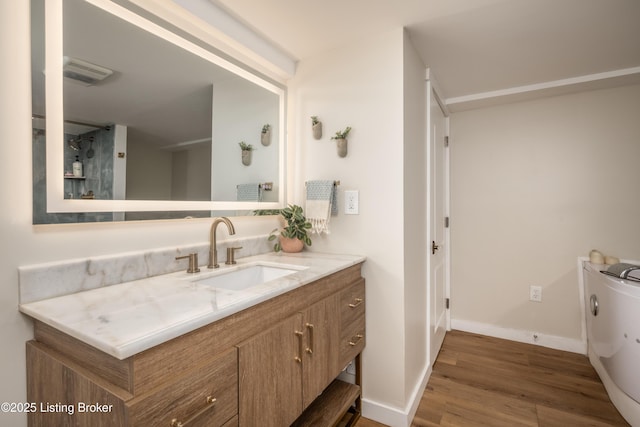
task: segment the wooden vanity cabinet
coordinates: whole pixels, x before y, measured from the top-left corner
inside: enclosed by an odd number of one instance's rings
[[[358,357],[364,346],[364,281],[360,273],[360,265],[355,265],[234,314],[123,360],[108,355],[39,321],[34,322],[34,340],[27,343],[27,400],[39,404],[49,402],[74,406],[75,414],[37,411],[28,415],[29,426],[55,426],[89,425],[93,427],[158,426],[246,426],[333,425],[355,401],[359,404],[360,384],[347,384],[335,379],[348,362]],[[78,402],[111,405],[108,412],[77,413]]]
[[[260,425],[266,427],[288,426],[295,421],[295,426],[314,425],[323,425],[327,405],[353,403],[360,395],[358,386],[355,392],[351,386],[333,383],[344,367],[361,353],[365,344],[365,283],[361,279],[282,322],[269,330],[239,345],[239,404],[240,426],[253,426],[256,419],[261,419]],[[335,412],[341,414],[348,409],[348,405]],[[338,397],[327,397],[326,389]],[[299,419],[296,417],[309,408]],[[331,420],[325,425],[333,425]]]
[[[339,296],[336,294],[319,301],[303,311],[292,316],[261,334],[239,345],[239,413],[241,426],[253,426],[258,418],[262,427],[289,426],[326,388],[338,375],[342,367],[338,364],[339,324]]]
[[[64,355],[38,342],[32,341],[27,343],[27,393],[29,401],[37,402],[39,410],[28,414],[29,426],[83,426],[102,427],[125,426],[212,426],[237,425],[237,350],[233,348],[203,365],[197,367],[188,375],[176,379],[168,384],[153,391],[136,396],[109,383]],[[58,402],[59,406],[49,406]]]
[[[339,347],[340,331],[339,304],[339,295],[335,294],[313,305],[302,313],[303,350],[302,354],[303,388],[303,403],[304,409],[313,402],[339,374],[346,364],[340,364],[338,359],[339,353],[335,350]]]
[[[278,426],[288,426],[302,413],[302,372],[300,364],[295,360],[300,350],[301,337],[294,332],[301,330],[301,316],[296,314],[254,337],[239,345],[238,351],[239,359],[239,426],[252,426],[259,418],[261,427]]]

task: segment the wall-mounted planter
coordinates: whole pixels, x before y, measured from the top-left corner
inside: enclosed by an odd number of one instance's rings
[[[269,146],[271,142],[271,130],[269,130],[266,132],[261,133],[261,144],[264,146]]]
[[[336,138],[337,150],[338,156],[342,158],[346,157],[348,153],[348,140],[344,138]]]
[[[261,136],[261,144],[264,146],[269,146],[271,142],[271,128],[269,124],[265,124],[262,129]]]
[[[337,146],[337,152],[339,157],[343,158],[347,156],[348,148],[348,143],[347,136],[351,130],[351,127],[347,127],[342,131],[337,131],[335,135],[331,139],[336,140]]]
[[[319,140],[322,138],[322,123],[320,122],[312,126],[312,131],[314,139]]]
[[[251,164],[252,156],[252,152],[254,149],[251,144],[247,144],[243,141],[242,140],[239,144],[239,145],[241,149],[242,163],[243,165],[248,166]]]
[[[311,116],[312,122],[312,132],[314,139],[318,140],[322,138],[322,124],[319,120],[318,122],[317,116]]]
[[[246,166],[247,166],[251,165],[252,157],[252,150],[243,150],[241,151],[242,155],[242,164]]]

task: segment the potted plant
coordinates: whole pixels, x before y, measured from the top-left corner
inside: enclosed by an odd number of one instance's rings
[[[337,131],[335,136],[330,139],[335,139],[337,144],[337,150],[339,157],[346,157],[347,154],[348,144],[347,136],[351,130],[351,127],[347,127],[342,131]]]
[[[271,128],[270,124],[266,124],[262,126],[261,137],[261,144],[264,146],[269,146],[271,142]]]
[[[314,139],[318,140],[321,139],[322,135],[322,123],[318,120],[317,116],[311,116],[312,124],[312,131]]]
[[[239,145],[242,151],[242,164],[248,167],[251,163],[253,147],[251,144],[247,144],[243,141],[242,140],[239,144]]]
[[[288,205],[288,207],[283,209],[279,212],[287,223],[287,224],[277,236],[277,228],[272,231],[268,239],[270,241],[274,241],[278,236],[278,241],[274,245],[274,251],[278,252],[281,251],[289,253],[299,252],[303,249],[304,245],[311,246],[312,242],[307,232],[312,227],[311,223],[307,221],[303,213],[302,207],[295,205]]]

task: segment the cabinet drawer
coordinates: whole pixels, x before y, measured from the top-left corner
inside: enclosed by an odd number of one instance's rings
[[[340,308],[341,312],[341,324],[343,325],[343,329],[354,322],[359,317],[363,316],[365,312],[365,285],[364,278],[353,285],[342,291]]]
[[[237,376],[237,350],[233,348],[211,362],[198,368],[194,372],[159,390],[132,400],[128,402],[129,425],[136,426],[172,426],[172,419],[192,427],[203,426],[222,426],[237,414],[238,383]]]
[[[340,343],[340,352],[339,356],[340,366],[345,366],[359,354],[364,349],[365,345],[366,332],[365,329],[365,318],[364,314],[356,319],[348,325],[343,325]]]

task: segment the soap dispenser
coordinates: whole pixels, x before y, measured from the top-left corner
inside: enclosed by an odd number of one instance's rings
[[[83,175],[83,163],[79,160],[79,156],[76,156],[76,160],[72,163],[73,175],[76,177],[82,177]]]

